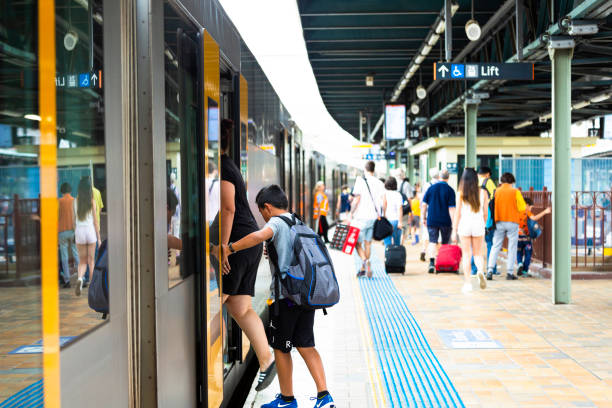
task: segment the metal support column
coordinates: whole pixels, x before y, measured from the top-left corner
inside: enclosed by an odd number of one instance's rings
[[[477,119],[478,103],[470,103],[466,102],[464,105],[465,119],[465,167],[470,167],[476,169],[477,163]]]
[[[573,53],[573,41],[570,40],[572,48],[549,49],[549,53],[552,63],[552,115],[553,151],[553,230],[553,246],[552,251],[553,259],[552,263],[553,269],[553,304],[570,304],[571,292],[571,232],[569,220],[571,219],[571,90],[571,61]]]

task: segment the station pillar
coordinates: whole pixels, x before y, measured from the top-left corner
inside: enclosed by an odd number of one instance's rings
[[[553,220],[552,237],[552,270],[553,304],[569,304],[571,297],[571,230],[570,226],[571,214],[571,62],[574,48],[549,48],[549,53],[552,63],[552,101],[553,169],[552,214]]]
[[[465,167],[470,167],[476,169],[477,163],[477,153],[476,149],[477,141],[477,120],[478,102],[464,102],[465,122]]]

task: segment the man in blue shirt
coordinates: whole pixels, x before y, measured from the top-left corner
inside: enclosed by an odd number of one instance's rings
[[[448,184],[449,174],[447,170],[440,172],[441,180],[428,188],[423,199],[422,210],[423,222],[428,231],[429,239],[429,243],[427,249],[427,253],[430,263],[428,269],[429,274],[435,272],[435,259],[438,247],[437,244],[440,236],[442,244],[449,244],[452,231],[452,220],[455,209],[455,192]]]

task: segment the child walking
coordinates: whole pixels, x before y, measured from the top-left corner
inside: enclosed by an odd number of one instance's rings
[[[533,221],[537,221],[546,215],[551,213],[551,207],[547,208],[536,215],[532,214],[533,204],[533,199],[526,197],[524,200],[526,204],[526,208],[525,211],[521,212],[521,216],[519,234],[519,239],[517,249],[517,262],[518,266],[517,271],[517,276],[529,276],[529,268],[531,261],[533,248],[532,247],[532,240],[530,236],[527,218],[531,219]]]
[[[313,331],[315,311],[300,308],[278,294],[278,305],[270,305],[270,321],[268,333],[268,341],[274,352],[281,393],[272,401],[261,406],[261,408],[294,408],[298,406],[293,393],[291,348],[296,347],[305,362],[316,385],[317,391],[314,408],[335,408],[335,404],[327,389],[325,374],[321,357],[315,348],[314,331]],[[259,210],[266,223],[263,228],[246,236],[238,241],[223,247],[224,256],[223,263],[224,273],[231,273],[227,255],[252,247],[266,241],[271,242],[276,253],[279,271],[286,271],[293,262],[294,254],[293,242],[290,238],[290,227],[279,216],[291,218],[288,208],[288,198],[278,185],[272,185],[261,189],[255,200]],[[272,299],[277,299],[274,293],[274,284],[271,284]],[[275,269],[271,262],[273,273],[278,273]],[[283,278],[287,272],[282,272]]]

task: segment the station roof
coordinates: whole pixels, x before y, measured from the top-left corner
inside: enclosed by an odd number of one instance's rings
[[[470,88],[489,92],[490,97],[479,106],[479,133],[512,135],[537,134],[550,129],[550,121],[540,121],[551,109],[551,65],[546,45],[541,39],[543,34],[560,34],[557,23],[562,15],[576,19],[595,19],[600,31],[594,35],[573,38],[576,42],[572,64],[572,98],[574,104],[586,105],[574,110],[573,120],[579,120],[612,112],[612,98],[594,103],[590,100],[612,90],[612,2],[604,0],[585,0],[581,2],[553,0],[552,15],[549,1],[526,1],[522,18],[524,61],[535,62],[535,81],[433,82],[433,63],[444,59],[444,33],[440,37],[397,99],[397,103],[419,103],[419,138],[423,138],[427,127],[435,134],[445,132],[462,132],[463,122],[462,98]],[[297,0],[308,54],[322,98],[329,112],[345,130],[359,139],[359,111],[369,117],[371,129],[381,116],[384,104],[389,102],[397,85],[443,16],[444,0],[413,1],[393,0],[382,1],[372,0]],[[466,38],[465,24],[471,17],[472,0],[460,0],[453,3],[456,9],[452,21],[452,62],[505,62],[516,61],[517,44],[515,36],[515,0],[474,0],[474,17],[479,23],[483,32],[479,40],[472,42]],[[428,90],[427,97],[420,102],[415,95],[415,89],[420,83]],[[374,76],[374,86],[366,86],[367,75]],[[532,125],[514,128],[517,123],[532,120]],[[380,129],[375,136],[375,141],[383,138]],[[363,131],[367,136],[367,124]]]

